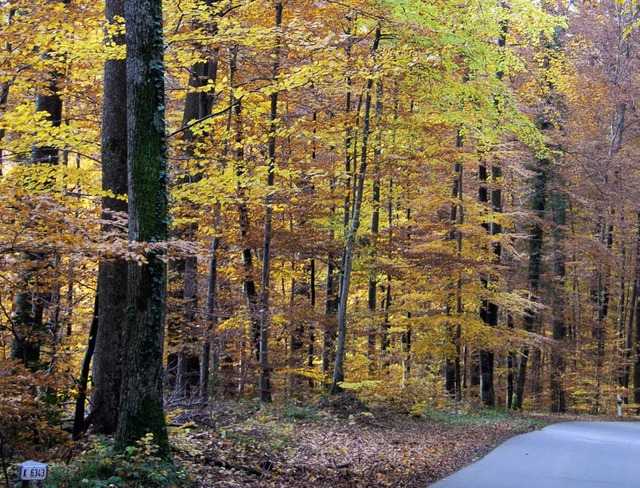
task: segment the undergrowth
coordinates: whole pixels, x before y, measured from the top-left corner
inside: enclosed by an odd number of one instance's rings
[[[58,464],[50,466],[50,476],[46,483],[46,488],[180,488],[188,487],[191,483],[186,472],[175,465],[173,461],[161,458],[158,454],[158,448],[153,441],[152,434],[148,434],[134,445],[127,448],[123,454],[115,454],[113,450],[112,441],[105,438],[95,438],[91,447],[80,456],[67,465]]]

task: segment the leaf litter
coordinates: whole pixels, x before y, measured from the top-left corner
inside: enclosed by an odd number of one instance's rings
[[[291,403],[264,406],[244,403],[222,403],[214,405],[213,411],[187,410],[174,414],[172,434],[176,460],[191,473],[194,484],[198,488],[221,487],[395,487],[423,487],[454,472],[484,455],[510,437],[539,428],[550,423],[569,420],[567,416],[528,416],[489,411],[472,414],[443,413],[426,411],[417,416],[386,410],[370,410],[351,397],[312,405]]]

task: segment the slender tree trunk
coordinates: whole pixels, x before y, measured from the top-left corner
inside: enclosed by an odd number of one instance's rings
[[[594,287],[592,291],[592,298],[594,302],[596,310],[596,317],[592,329],[592,336],[595,346],[595,385],[592,410],[592,413],[599,413],[601,405],[601,386],[603,379],[603,370],[605,358],[606,326],[606,320],[608,316],[610,296],[609,281],[608,271],[603,272],[600,268],[596,272]],[[600,231],[600,242],[606,246],[607,250],[611,250],[613,242],[613,226],[607,223],[604,214],[601,214],[599,223]]]
[[[347,324],[346,310],[347,306],[354,255],[357,234],[360,224],[360,216],[364,190],[364,183],[367,166],[367,147],[370,129],[371,93],[373,86],[373,80],[369,79],[367,83],[363,124],[363,136],[361,152],[361,158],[356,180],[356,191],[353,206],[353,210],[347,233],[347,239],[344,253],[342,274],[340,283],[338,313],[338,330],[337,349],[331,393],[336,393],[340,390],[339,383],[344,381],[345,374],[344,370]],[[377,50],[380,40],[380,27],[377,27],[372,52]]]
[[[331,369],[332,365],[335,360],[335,340],[337,329],[336,323],[338,307],[338,300],[336,282],[336,267],[333,261],[334,257],[329,253],[326,271],[325,293],[323,321],[322,346],[322,365],[321,367],[322,373],[327,374]]]
[[[452,353],[448,354],[445,360],[445,388],[448,394],[458,400],[461,400],[461,365],[460,361],[461,351],[461,330],[460,325],[447,326],[447,331],[448,339],[454,347]],[[454,179],[451,192],[452,199],[456,202],[452,204],[449,221],[450,226],[461,226],[464,220],[463,209],[463,163],[458,161],[454,166]],[[462,276],[456,278],[454,295],[455,305],[455,311],[458,316],[463,312],[461,291],[462,293]],[[456,255],[460,260],[462,251],[462,231],[458,228],[450,232],[449,239],[456,241]],[[456,139],[455,147],[459,149],[463,148],[463,141],[459,130]]]
[[[640,402],[640,301],[636,290],[636,298],[631,305],[635,311],[635,325],[633,346],[629,347],[630,353],[633,348],[633,384],[634,388],[633,393],[633,402],[638,405]],[[638,224],[636,252],[635,274],[634,287],[638,288],[640,281],[640,212],[637,212],[637,220]],[[630,313],[629,324],[629,329],[633,321]],[[640,415],[640,407],[637,406],[636,413]],[[628,331],[628,336],[631,337],[631,330]]]
[[[129,237],[132,242],[161,243],[167,241],[167,155],[164,110],[164,84],[162,4],[160,0],[125,0],[125,14],[127,57],[127,121]],[[124,355],[122,369],[128,373],[123,377],[119,407],[120,413],[115,440],[116,451],[121,451],[149,433],[153,435],[153,442],[158,445],[162,456],[168,456],[168,438],[163,408],[163,384],[162,371],[166,297],[166,265],[163,258],[164,251],[159,247],[146,253],[146,263],[131,262],[128,266],[127,320],[123,332]]]
[[[542,268],[543,229],[542,224],[545,212],[547,196],[547,178],[546,169],[548,165],[548,160],[538,160],[536,165],[532,170],[535,174],[532,187],[531,206],[535,220],[530,226],[529,237],[529,250],[528,277],[530,300],[537,301]],[[526,379],[528,361],[532,352],[530,346],[524,345],[520,353],[515,388],[513,399],[513,409],[522,409]],[[528,332],[534,332],[536,313],[534,309],[528,309],[524,318],[524,329]]]
[[[411,355],[412,341],[412,329],[409,325],[406,331],[403,332],[400,339],[401,341],[403,357],[403,386],[406,386],[411,375],[411,363],[412,359]],[[407,314],[408,318],[411,318],[411,313]]]
[[[341,287],[344,265],[344,252],[338,270],[335,264],[335,257],[330,252],[328,258],[325,307],[325,325],[323,335],[323,372],[328,373],[331,364],[335,375],[337,349],[336,342],[338,331],[338,322]],[[352,156],[351,147],[353,143],[353,127],[349,120],[345,128],[344,151],[344,169],[346,177],[344,190],[343,213],[343,227],[346,235],[349,224],[349,218],[351,214],[352,172]],[[351,36],[354,18],[350,13],[346,18],[347,25],[345,34],[349,36],[345,50],[346,60],[350,61],[351,55],[352,41]],[[348,121],[352,106],[351,77],[347,76],[345,81],[348,88],[345,97],[344,111]],[[337,283],[334,274],[339,271]]]
[[[513,408],[513,399],[515,387],[515,370],[517,362],[517,356],[515,351],[509,351],[506,358],[506,385],[505,408],[508,410]],[[513,317],[509,314],[507,317],[507,327],[510,329],[514,329]]]
[[[268,150],[267,158],[268,166],[265,203],[265,212],[263,246],[262,263],[262,280],[259,304],[260,324],[259,359],[260,370],[259,381],[259,397],[261,402],[266,403],[271,402],[271,393],[270,376],[271,368],[268,357],[268,348],[270,313],[269,296],[272,229],[273,200],[272,189],[274,185],[275,171],[277,110],[278,106],[278,92],[274,91],[270,97],[269,133],[267,146]],[[278,32],[274,54],[274,62],[272,75],[274,82],[279,73],[280,51],[281,36]],[[278,1],[275,6],[275,27],[279,32],[282,22],[283,4]]]
[[[596,309],[596,318],[592,330],[592,336],[595,346],[595,383],[592,412],[599,413],[601,405],[601,387],[603,380],[603,371],[605,360],[606,322],[608,316],[610,296],[610,271],[597,268],[595,275],[594,286],[592,290],[592,296]],[[624,122],[627,107],[626,103],[620,103],[613,112],[611,120],[610,137],[610,143],[608,157],[605,161],[603,184],[606,189],[610,189],[609,171],[611,162],[622,147]],[[607,221],[610,213],[613,218],[614,211],[604,202],[598,213],[598,224],[600,236],[600,241],[610,253],[613,245],[613,224]]]
[[[175,369],[174,396],[184,398],[190,395],[192,391],[198,389],[201,394],[199,378],[203,365],[199,363],[202,358],[202,350],[199,358],[193,351],[193,340],[190,333],[198,319],[198,306],[197,257],[176,258],[171,264],[172,280],[179,285],[171,295],[173,304],[180,312],[173,314],[174,320],[167,321],[167,343],[178,349],[169,355],[169,366]],[[192,90],[186,96],[181,127],[188,127],[182,134],[183,151],[186,158],[192,158],[196,156],[198,142],[202,140],[201,136],[196,135],[189,126],[194,120],[203,120],[211,114],[215,94],[202,89],[206,87],[214,87],[217,76],[217,52],[213,58],[195,64],[190,68],[189,86]],[[185,226],[173,228],[173,232],[179,239],[194,239],[198,228],[197,223],[190,223]],[[197,182],[202,179],[202,173],[198,167],[195,173],[190,172],[178,179],[177,185]],[[217,33],[215,25],[211,35]],[[202,346],[206,347],[207,339]]]
[[[372,204],[373,208],[370,225],[371,240],[372,238],[370,255],[371,259],[371,266],[368,287],[368,307],[370,314],[370,325],[368,333],[368,346],[369,372],[372,377],[376,375],[378,368],[376,341],[378,334],[378,330],[376,313],[377,305],[377,291],[378,281],[375,263],[376,259],[376,253],[377,241],[379,233],[380,223],[381,185],[380,167],[381,145],[380,132],[378,132],[374,150],[374,156],[372,192]],[[382,115],[382,85],[379,80],[376,85],[375,119],[379,121]]]
[[[116,256],[100,260],[98,275],[98,325],[95,337],[95,351],[92,368],[93,390],[92,397],[94,430],[100,434],[113,434],[117,427],[122,372],[121,367],[121,345],[122,325],[126,319],[127,273],[127,262],[123,259]],[[101,154],[102,158],[102,189],[107,195],[111,194],[115,197],[104,196],[102,200],[102,216],[104,223],[102,233],[117,231],[109,222],[119,213],[127,214],[127,202],[121,197],[127,194],[127,136],[126,91],[126,63],[124,59],[110,59],[105,61],[103,87],[104,93]],[[106,0],[106,16],[108,21],[113,22],[115,16],[124,16],[124,0]],[[124,36],[113,39],[113,43],[124,44]]]
[[[629,383],[631,368],[631,352],[633,345],[633,325],[636,313],[638,312],[639,298],[639,288],[640,274],[636,268],[634,271],[634,280],[631,292],[631,298],[629,304],[629,312],[625,322],[624,331],[624,338],[623,353],[622,355],[624,362],[622,373],[619,379],[619,385],[624,388],[629,388],[630,381]]]
[[[5,110],[8,101],[9,91],[12,84],[13,80],[1,82],[0,85],[0,114],[3,114]],[[4,173],[4,167],[2,146],[0,146],[0,178]],[[15,9],[10,9],[6,20],[6,24],[9,25],[12,23],[13,17],[15,14]],[[0,130],[0,144],[5,136],[5,129],[3,126]],[[7,42],[6,47],[7,52],[11,52],[11,44]]]
[[[316,347],[316,334],[315,327],[312,323],[309,328],[308,335],[307,364],[308,371],[311,371],[314,365],[314,361],[316,353],[315,351]],[[310,300],[309,304],[311,313],[315,315],[317,293],[316,288],[316,270],[315,259],[311,259],[310,264]],[[308,382],[309,388],[313,388],[315,385],[315,381],[309,377]]]
[[[392,292],[392,285],[393,277],[389,272],[386,276],[386,280],[384,306],[384,316],[381,333],[381,344],[380,346],[384,368],[387,369],[391,362],[389,351],[391,344],[391,337],[389,332],[390,326],[390,311],[392,304],[393,297]],[[389,176],[389,182],[387,200],[387,242],[391,245],[394,241],[393,223],[394,217],[394,181],[393,176]],[[397,120],[398,109],[396,100],[394,112],[394,120]],[[393,253],[389,249],[387,257],[389,260],[393,260]],[[378,148],[381,148],[381,141],[378,141]]]
[[[500,212],[502,208],[501,191],[497,186],[501,174],[500,167],[496,164],[491,164],[491,172],[492,180],[491,191],[487,186],[488,176],[486,164],[480,164],[478,173],[480,185],[478,201],[490,203],[492,212]],[[495,406],[494,379],[494,353],[487,350],[480,350],[479,359],[480,398],[486,406]],[[480,310],[480,318],[487,326],[494,327],[498,325],[498,306],[488,298],[483,301]],[[501,226],[493,221],[483,225],[491,236],[498,235],[501,231]],[[499,243],[493,243],[493,250],[498,263],[501,255],[501,247]],[[491,275],[483,279],[484,287],[488,290],[491,280]]]
[[[253,250],[247,242],[251,224],[246,194],[247,188],[243,180],[246,175],[244,156],[242,122],[242,108],[241,101],[236,99],[232,91],[229,104],[232,108],[229,115],[235,122],[235,144],[234,157],[236,174],[238,181],[236,196],[238,211],[240,236],[243,244],[241,254],[243,273],[243,289],[245,296],[250,325],[249,341],[250,357],[259,363],[260,355],[259,345],[260,339],[260,318],[258,313],[259,299],[254,277]],[[238,46],[234,46],[230,60],[229,83],[232,90],[236,87],[235,82],[237,67]],[[241,369],[248,371],[248,364],[241,364]],[[241,376],[245,376],[244,371]]]
[[[406,386],[411,375],[412,358],[411,356],[413,340],[412,329],[410,322],[405,331],[402,332],[400,339],[402,347],[403,359],[402,368],[403,366],[403,387]],[[409,221],[411,217],[411,208],[406,208],[406,220]],[[411,320],[411,312],[407,312],[406,317]],[[410,234],[407,239],[410,239]]]
[[[495,403],[494,382],[494,353],[486,350],[479,350],[479,361],[480,399],[485,405],[494,407]],[[500,164],[491,164],[491,171],[492,182],[490,194],[486,185],[481,184],[487,181],[487,167],[483,163],[479,167],[479,179],[481,183],[479,191],[479,202],[490,202],[492,212],[502,212],[502,206],[501,191],[499,187],[499,180],[502,176]],[[480,311],[480,318],[487,325],[491,327],[497,327],[499,310],[497,305],[487,298],[481,306]],[[507,20],[503,19],[499,22],[501,27],[497,43],[500,48],[505,48],[508,28]],[[484,224],[490,236],[495,236],[501,233],[501,225],[495,222]],[[493,250],[496,257],[496,262],[500,262],[503,247],[496,241],[493,245]],[[496,73],[497,80],[502,81],[504,73],[500,69]],[[491,274],[483,280],[487,290],[491,280]],[[507,4],[500,4],[501,8],[508,9]]]
[[[73,439],[78,439],[85,430],[89,423],[85,421],[85,404],[87,395],[91,362],[95,350],[96,336],[98,325],[99,296],[96,294],[94,306],[94,314],[91,323],[87,348],[82,363],[80,377],[78,381],[78,393],[75,405],[73,429],[72,433]]]
[[[211,346],[218,322],[218,296],[217,292],[218,260],[218,251],[220,244],[220,238],[217,234],[212,240],[210,248],[209,267],[208,271],[207,292],[205,319],[206,328],[203,346],[201,352],[199,386],[200,400],[203,404],[209,400],[209,382],[211,375],[210,366],[212,362],[211,351]],[[219,224],[215,226],[215,233],[219,232]],[[213,362],[218,364],[217,355]],[[215,221],[220,221],[218,216]]]
[[[552,233],[554,249],[553,253],[555,285],[554,289],[552,330],[553,338],[557,343],[551,354],[551,380],[550,384],[551,394],[551,411],[561,413],[566,411],[566,397],[563,378],[565,370],[565,362],[562,347],[566,337],[566,326],[564,316],[565,301],[564,290],[564,283],[566,275],[565,256],[562,246],[564,235],[563,229],[566,224],[566,202],[563,194],[555,193],[552,199],[552,205],[554,229]]]

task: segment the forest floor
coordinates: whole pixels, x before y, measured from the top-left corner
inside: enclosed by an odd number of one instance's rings
[[[218,487],[424,487],[481,457],[508,438],[558,422],[576,420],[578,416],[556,415],[515,414],[476,408],[448,412],[426,409],[411,415],[367,408],[352,396],[341,396],[312,405],[293,402],[262,407],[257,404],[223,403],[216,405],[210,415],[186,409],[177,409],[171,414],[172,442],[176,449],[175,458],[190,474],[198,488]]]

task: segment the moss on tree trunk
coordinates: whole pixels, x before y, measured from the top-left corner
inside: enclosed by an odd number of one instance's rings
[[[163,455],[168,455],[168,440],[163,410],[163,387],[162,368],[166,299],[166,266],[161,248],[153,249],[153,243],[165,242],[167,235],[167,207],[166,142],[164,116],[164,80],[161,0],[125,0],[125,13],[127,54],[127,125],[129,220],[129,237],[131,241],[151,243],[151,250],[145,253],[146,263],[130,262],[128,266],[128,284],[127,317],[124,328],[123,380],[119,407],[120,415],[116,437],[116,449],[120,451],[148,433],[152,434]]]

